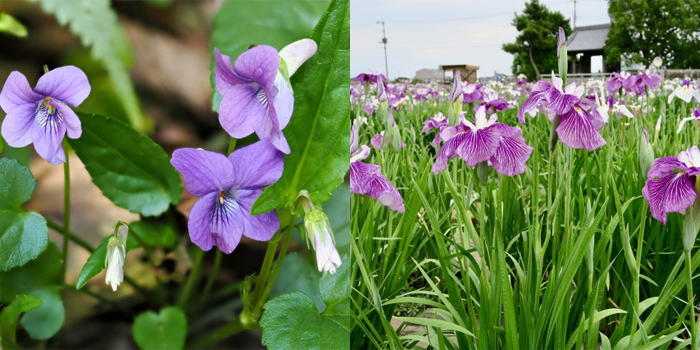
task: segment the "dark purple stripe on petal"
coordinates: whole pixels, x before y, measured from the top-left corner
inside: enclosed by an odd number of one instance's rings
[[[219,194],[211,208],[211,215],[209,224],[210,232],[216,246],[223,252],[229,254],[234,250],[240,241],[243,232],[244,224],[240,206],[237,201],[236,194],[229,192],[224,192],[223,197]]]
[[[697,194],[694,187],[695,180],[695,176],[691,176],[681,173],[674,173],[655,180],[649,177],[642,192],[648,203],[653,217],[660,221],[662,225],[666,223],[667,213],[672,212],[679,212],[684,213],[685,210],[693,204],[697,197]]]
[[[588,113],[582,110],[573,108],[569,113],[561,116],[560,123],[556,130],[561,141],[569,147],[576,149],[584,149],[592,151],[606,144],[605,140],[592,123],[583,113]]]
[[[388,207],[391,211],[405,212],[404,202],[398,191],[381,173],[381,169],[378,165],[359,162],[353,162],[350,167],[351,192],[362,195],[368,195]]]
[[[502,137],[496,152],[490,159],[492,167],[499,173],[508,176],[515,176],[523,173],[526,169],[525,164],[529,158],[533,150],[534,149],[526,144],[520,135],[512,137]]]

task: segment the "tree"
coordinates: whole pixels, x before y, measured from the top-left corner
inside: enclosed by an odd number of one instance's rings
[[[696,0],[609,0],[608,12],[611,20],[611,25],[605,47],[607,65],[615,65],[620,63],[623,56],[634,63],[641,63],[648,67],[653,59],[658,56],[662,58],[666,67],[673,68],[700,68],[700,1]]]
[[[545,74],[557,69],[558,65],[556,52],[557,46],[557,34],[559,26],[563,28],[567,36],[571,33],[569,21],[560,12],[551,11],[537,0],[533,0],[525,4],[525,9],[521,15],[515,14],[512,24],[520,33],[516,39],[515,43],[507,43],[502,46],[503,50],[514,55],[512,70],[515,74],[524,74],[531,79],[539,79],[540,73]]]

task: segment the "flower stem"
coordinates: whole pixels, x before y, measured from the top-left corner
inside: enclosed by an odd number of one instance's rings
[[[227,156],[231,154],[235,149],[236,147],[237,139],[235,138],[231,138],[230,141],[229,146],[227,152]]]
[[[689,250],[684,250],[686,264],[687,276],[687,284],[688,302],[690,306],[690,329],[691,349],[695,349],[695,340],[697,336],[696,332],[696,328],[694,298],[692,282],[692,273],[693,275],[691,260],[691,254]]]
[[[47,226],[52,229],[53,229],[64,236],[78,245],[86,250],[91,253],[95,250],[91,245],[75,235],[75,234],[70,232],[63,227],[47,219]]]
[[[204,254],[203,250],[196,248],[194,255],[194,263],[184,287],[178,299],[177,306],[183,308],[189,298],[195,283],[199,278],[201,270],[201,265]]]
[[[274,284],[276,277],[280,270],[285,257],[287,249],[290,243],[292,235],[292,229],[294,226],[294,220],[291,220],[286,232],[284,240],[281,247],[273,270],[266,284],[262,294],[260,298],[258,298],[258,302],[256,306],[253,310],[253,316],[259,317],[262,307],[268,296]]]
[[[223,255],[221,251],[217,249],[216,252],[214,264],[211,270],[208,275],[207,281],[201,298],[203,300],[207,300],[209,294],[218,274]]]
[[[68,232],[70,229],[70,170],[69,159],[70,159],[68,142],[64,142],[64,148],[66,156],[66,160],[64,163],[64,207],[63,226],[64,232]],[[64,233],[63,238],[63,281],[65,284],[68,260],[69,240],[69,235]]]

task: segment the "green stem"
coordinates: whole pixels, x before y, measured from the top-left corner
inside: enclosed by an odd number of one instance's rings
[[[294,226],[294,220],[291,220],[289,225],[282,245],[276,261],[275,266],[265,286],[263,293],[259,299],[256,306],[253,310],[253,317],[259,318],[263,305],[267,298],[274,284],[276,277],[280,270],[285,257],[287,249],[290,243],[292,235],[292,229]]]
[[[63,227],[65,232],[68,232],[70,228],[70,170],[69,159],[70,159],[68,142],[64,142],[64,148],[66,155],[66,160],[64,163],[64,206]],[[68,260],[69,242],[69,235],[65,234],[63,236],[63,272],[62,270],[63,281],[65,284]]]
[[[89,252],[92,253],[95,249],[91,247],[91,245],[85,241],[78,237],[73,233],[70,232],[63,227],[47,219],[46,222],[48,227],[56,231],[60,234],[72,241]]]
[[[242,323],[238,317],[237,319],[232,322],[227,324],[212,331],[196,338],[189,344],[188,344],[187,348],[191,349],[195,349],[204,348],[217,343],[222,340],[227,338],[234,334],[246,329],[246,328]]]
[[[256,287],[249,300],[251,308],[244,308],[238,318],[231,322],[215,329],[195,339],[188,346],[188,348],[200,348],[210,346],[230,337],[243,330],[248,329],[253,329],[259,327],[258,320],[263,306],[270,292],[283,261],[289,244],[291,239],[294,222],[293,217],[285,233],[285,238],[281,247],[279,255],[274,267],[269,277],[267,277],[283,231],[278,231],[270,241],[268,247],[260,274],[256,281]]]
[[[267,249],[261,269],[257,279],[256,280],[256,285],[254,290],[249,301],[252,305],[256,305],[258,302],[267,280],[267,275],[269,272],[272,265],[275,254],[283,231],[279,229],[275,234],[271,240],[269,241]],[[294,221],[293,216],[290,220],[292,225]],[[246,313],[245,309],[242,313]]]
[[[236,147],[237,139],[235,138],[231,138],[230,141],[229,146],[227,151],[227,155],[229,155],[234,151]]]
[[[686,264],[687,276],[687,284],[688,302],[690,306],[690,324],[691,348],[692,350],[696,349],[695,345],[696,333],[696,327],[694,299],[693,289],[692,282],[692,273],[691,254],[689,250],[684,250]]]
[[[201,265],[204,254],[202,250],[197,248],[195,251],[194,263],[184,287],[178,299],[177,306],[183,308],[189,298],[190,295],[195,284],[199,277],[201,270]]]
[[[207,281],[201,298],[203,300],[207,300],[209,294],[218,274],[223,255],[221,251],[217,249],[216,252],[214,265],[208,275]]]

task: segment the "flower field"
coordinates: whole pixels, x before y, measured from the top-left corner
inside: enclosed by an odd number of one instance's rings
[[[471,85],[456,78],[454,85],[417,82],[384,83],[382,75],[361,75],[350,88],[355,137],[351,165],[353,275],[351,348],[514,349],[684,349],[697,347],[697,274],[700,256],[695,246],[700,214],[696,176],[700,171],[700,153],[695,147],[700,141],[698,80],[664,79],[655,72],[614,73],[604,79],[579,81],[552,73],[539,82],[513,81]]]

